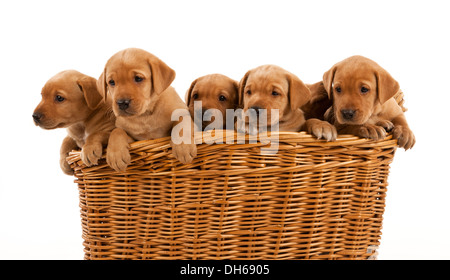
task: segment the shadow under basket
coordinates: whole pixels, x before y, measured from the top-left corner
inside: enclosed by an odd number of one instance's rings
[[[278,137],[277,153],[261,155],[261,147],[269,147],[267,143],[250,143],[247,135],[245,144],[227,144],[226,140],[237,139],[238,135],[232,131],[229,139],[203,135],[202,144],[198,144],[198,154],[192,163],[183,165],[173,157],[168,138],[136,142],[131,144],[132,161],[126,172],[121,173],[113,171],[102,158],[98,166],[87,167],[82,164],[79,151],[71,153],[68,160],[74,170],[79,189],[85,259],[265,259],[375,259],[380,241],[389,167],[397,147],[397,141],[390,136],[379,142],[342,134],[334,143],[318,140],[306,133],[279,132],[271,135]],[[206,144],[218,139],[223,140],[223,144]]]

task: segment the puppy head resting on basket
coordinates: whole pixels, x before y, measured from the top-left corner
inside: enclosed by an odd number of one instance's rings
[[[202,120],[201,126],[203,130],[211,125],[217,129],[219,125],[221,129],[226,127],[226,109],[235,109],[238,105],[238,82],[222,74],[211,74],[197,78],[197,79],[192,82],[185,96],[185,100],[192,118],[196,120]],[[201,107],[197,108],[194,107],[196,101],[201,101]],[[223,120],[215,120],[220,116]]]
[[[107,62],[98,82],[97,86],[104,97],[111,95],[113,111],[117,118],[116,124],[117,128],[113,131],[108,145],[107,160],[111,167],[118,171],[124,171],[130,161],[128,145],[132,140],[145,140],[171,136],[172,128],[181,126],[180,131],[185,132],[183,136],[184,142],[173,142],[173,136],[171,142],[173,155],[183,163],[191,162],[196,155],[196,148],[193,138],[193,123],[186,106],[174,89],[170,85],[175,77],[175,71],[154,55],[144,50],[135,48],[129,48],[114,54]],[[172,113],[181,109],[177,119],[172,122]]]
[[[67,174],[72,175],[73,171],[67,163],[66,158],[71,151],[78,148],[82,148],[81,158],[87,166],[95,165],[102,154],[103,145],[106,145],[110,133],[114,127],[115,118],[111,111],[110,102],[105,102],[96,87],[96,79],[74,70],[67,70],[59,73],[48,80],[42,89],[42,99],[34,111],[33,115],[34,123],[44,129],[67,128],[68,134],[62,145],[60,163],[62,170]]]
[[[305,129],[319,138],[324,138],[328,140],[334,140],[336,137],[335,129],[329,123],[315,119],[313,123],[305,122],[304,114],[300,107],[306,104],[311,99],[311,93],[309,89],[297,76],[278,66],[274,65],[264,65],[248,71],[241,80],[239,86],[239,104],[243,108],[244,116],[251,108],[261,118],[260,109],[266,109],[261,112],[266,112],[267,116],[267,127],[272,126],[277,123],[280,131],[292,131],[297,132]],[[245,123],[247,130],[249,127],[249,118],[246,118]],[[278,114],[272,115],[272,109],[278,110]],[[307,126],[311,124],[312,127]],[[242,131],[243,129],[238,127]]]
[[[324,73],[323,80],[324,87],[333,103],[332,107],[326,112],[326,118],[337,126],[339,133],[348,133],[375,140],[382,139],[386,136],[386,131],[393,131],[394,138],[398,139],[399,146],[407,149],[412,148],[415,142],[414,134],[410,130],[402,109],[394,98],[395,94],[399,91],[399,83],[384,69],[375,62],[367,58],[360,56],[352,56],[334,65],[331,69]]]

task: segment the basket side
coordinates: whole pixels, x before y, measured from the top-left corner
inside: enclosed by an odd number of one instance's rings
[[[105,164],[90,168],[83,166],[75,152],[70,160],[75,170],[76,182],[79,187],[85,255],[85,259],[363,259],[374,258],[380,242],[389,168],[396,150],[396,141],[389,138],[378,142],[347,136],[333,143],[315,140],[303,133],[280,133],[279,152],[274,155],[260,155],[261,143],[240,145],[234,144],[198,145],[198,157],[191,164],[183,165],[175,160],[164,142],[157,145],[148,140],[134,145],[132,151],[133,163],[125,173],[116,173]]]

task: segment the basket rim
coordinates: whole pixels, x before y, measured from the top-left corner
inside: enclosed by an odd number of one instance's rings
[[[280,131],[278,132],[267,132],[268,137],[278,137],[278,144],[283,145],[312,147],[310,148],[318,147],[327,148],[340,147],[349,149],[364,148],[392,148],[397,147],[397,140],[393,138],[392,133],[387,134],[385,138],[377,141],[360,137],[353,135],[345,134],[339,135],[335,141],[327,141],[323,139],[318,139],[312,135],[303,131],[299,132],[292,132]],[[258,148],[266,146],[268,143],[262,143],[257,137],[246,134],[239,133],[232,130],[217,130],[209,132],[202,132],[196,133],[195,139],[198,148],[211,148],[220,149],[223,147],[240,149],[245,148]],[[161,138],[137,141],[130,143],[130,154],[144,155],[149,149],[153,152],[166,152],[171,149],[170,142],[171,136]],[[69,164],[73,164],[77,162],[81,161],[81,150],[73,150],[66,159]],[[244,144],[237,143],[238,136],[245,140]],[[227,139],[233,140],[233,143],[227,143]],[[249,143],[250,140],[257,141],[254,143]],[[104,153],[101,159],[105,159],[105,153]],[[215,143],[218,141],[222,141],[222,143]]]

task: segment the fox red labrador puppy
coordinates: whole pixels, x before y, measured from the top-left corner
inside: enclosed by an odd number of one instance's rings
[[[382,139],[386,136],[386,132],[393,131],[393,137],[398,140],[398,145],[406,150],[412,148],[415,143],[415,137],[407,122],[402,109],[393,97],[400,90],[399,83],[384,69],[375,62],[367,58],[360,56],[352,56],[336,64],[323,75],[323,85],[329,96],[332,101],[332,105],[325,114],[325,118],[336,126],[339,133],[347,133],[375,140]]]
[[[194,142],[194,125],[186,105],[177,93],[174,88],[170,86],[175,77],[175,71],[156,56],[144,50],[135,48],[130,48],[118,52],[108,60],[98,81],[98,89],[105,97],[110,96],[112,100],[112,107],[117,119],[116,128],[111,134],[108,144],[106,158],[109,165],[117,171],[125,171],[131,160],[129,152],[129,143],[136,140],[147,140],[171,136],[173,127],[183,125],[183,138],[188,140],[174,142],[174,136],[171,141],[172,152],[176,159],[183,163],[190,163],[197,154],[197,148]],[[181,112],[177,120],[172,121],[172,113],[176,111]]]
[[[91,77],[74,70],[68,70],[59,73],[47,81],[41,92],[42,100],[36,108],[33,114],[34,123],[44,129],[67,128],[68,135],[63,142],[60,151],[60,166],[64,173],[72,175],[73,171],[65,160],[70,152],[75,149],[81,148],[81,159],[87,166],[96,165],[102,156],[103,147],[106,146],[111,132],[115,126],[115,117],[112,111],[110,100],[104,100],[102,96],[98,91],[96,86],[97,80]]]
[[[267,127],[277,124],[280,131],[288,131],[297,132],[304,129],[318,138],[322,138],[331,141],[335,140],[337,136],[336,129],[330,123],[314,118],[306,120],[304,113],[301,107],[307,105],[311,98],[311,93],[309,88],[294,74],[276,65],[264,65],[248,71],[240,81],[239,92],[240,106],[243,107],[243,111],[246,112],[251,108],[257,112],[261,109],[267,110]],[[278,114],[274,116],[271,115],[272,109],[278,110]],[[248,130],[249,124],[246,120],[246,130]],[[237,128],[242,131],[244,128]]]
[[[198,78],[192,82],[185,96],[185,100],[193,119],[203,120],[201,124],[196,124],[204,130],[213,123],[222,126],[220,127],[226,129],[226,109],[235,109],[238,105],[238,82],[222,74],[210,74]],[[217,112],[221,114],[222,120],[221,122],[215,119],[217,117],[211,109],[219,110]],[[197,101],[201,101],[202,106],[195,111],[194,103]]]

